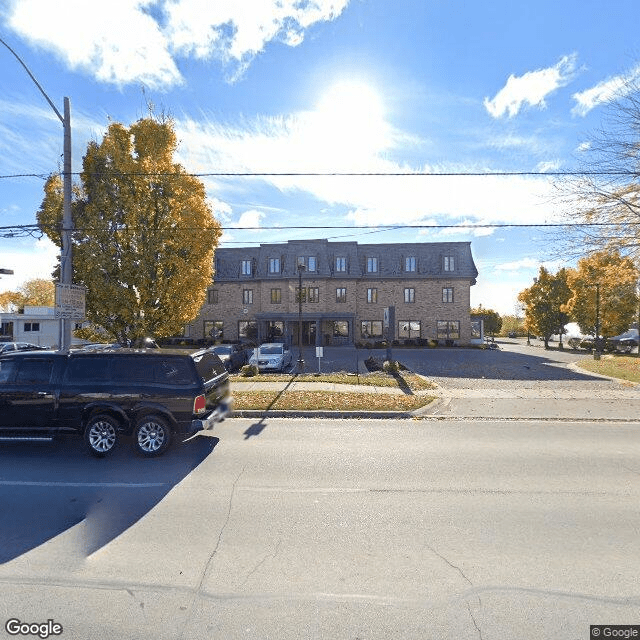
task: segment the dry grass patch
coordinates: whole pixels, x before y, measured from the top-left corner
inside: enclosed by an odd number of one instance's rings
[[[631,356],[619,355],[605,355],[599,360],[588,358],[581,360],[577,363],[579,367],[591,372],[633,382],[640,382],[640,358]]]
[[[233,410],[300,410],[359,411],[412,411],[430,403],[435,398],[424,395],[383,395],[368,393],[351,393],[320,391],[238,391],[233,394]]]

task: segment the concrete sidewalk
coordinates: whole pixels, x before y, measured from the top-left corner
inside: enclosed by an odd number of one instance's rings
[[[269,411],[269,416],[338,417],[357,417],[378,418],[399,417],[431,419],[499,419],[525,419],[568,421],[587,421],[640,422],[640,386],[603,377],[604,387],[567,382],[553,384],[516,381],[495,381],[477,380],[475,387],[457,387],[454,379],[446,380],[439,379],[437,389],[418,392],[415,394],[437,396],[434,402],[413,412],[382,412],[378,411],[354,412],[311,411],[305,412]],[[362,385],[357,384],[349,385],[320,382],[300,382],[292,378],[288,380],[263,382],[249,380],[232,382],[232,391],[266,390],[275,392],[287,390],[292,391],[307,390],[385,395],[403,394],[400,388]],[[236,411],[233,415],[247,417],[262,417],[266,413],[262,411]]]

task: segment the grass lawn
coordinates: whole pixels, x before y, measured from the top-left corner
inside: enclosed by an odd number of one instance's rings
[[[421,395],[390,395],[384,394],[317,391],[235,391],[233,395],[233,410],[318,410],[341,411],[409,411],[417,409],[428,404],[433,400],[433,396]]]
[[[289,381],[293,379],[297,382],[324,382],[336,384],[344,384],[401,388],[406,385],[412,391],[423,391],[436,388],[434,384],[412,372],[404,371],[397,377],[383,373],[372,373],[364,375],[341,372],[317,375],[313,374],[306,374],[295,376],[283,374],[260,374],[255,376],[247,377],[235,374],[231,376],[231,381],[244,382],[264,382]]]
[[[405,393],[394,395],[366,392],[313,390],[295,391],[245,391],[233,390],[234,410],[319,410],[342,411],[411,411],[429,404],[435,398],[424,394],[414,395],[415,392],[426,391],[435,388],[434,384],[411,372],[403,371],[398,377],[384,373],[373,373],[366,375],[339,373],[317,375],[307,374],[297,376],[273,374],[248,377],[232,376],[232,380],[238,382],[245,381],[250,382],[259,381],[272,382],[277,381],[288,382],[292,380],[299,382],[324,382],[336,384],[388,387],[402,389]]]
[[[622,355],[603,355],[600,360],[595,360],[591,358],[586,358],[578,362],[578,366],[591,372],[633,382],[640,382],[640,358],[634,356]]]

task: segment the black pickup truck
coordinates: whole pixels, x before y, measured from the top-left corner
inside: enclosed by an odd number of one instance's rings
[[[191,354],[176,350],[138,349],[115,349],[65,353],[49,351],[18,352],[0,356],[0,441],[50,439],[57,434],[76,433],[83,436],[89,451],[96,456],[105,456],[115,448],[120,435],[133,436],[134,447],[142,456],[157,456],[166,450],[174,436],[183,435],[188,437],[200,431],[210,429],[231,411],[228,373],[218,356],[208,351],[201,351]]]

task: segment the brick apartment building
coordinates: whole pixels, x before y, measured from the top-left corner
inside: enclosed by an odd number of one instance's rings
[[[285,243],[216,250],[214,283],[208,288],[206,301],[198,318],[187,329],[187,335],[195,339],[211,337],[227,341],[245,340],[254,342],[281,341],[291,344],[298,343],[299,293],[300,277],[302,285],[302,342],[308,345],[332,345],[376,342],[383,339],[383,320],[386,307],[395,307],[395,340],[435,339],[442,343],[468,344],[472,337],[470,310],[470,287],[475,284],[478,273],[474,263],[469,242],[363,244],[322,240],[292,240]]]

